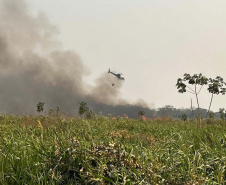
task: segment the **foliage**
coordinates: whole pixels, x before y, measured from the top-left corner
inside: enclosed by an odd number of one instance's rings
[[[225,82],[222,80],[224,79],[219,76],[218,76],[214,79],[209,78],[209,84],[208,91],[213,94],[217,94],[221,93],[221,94],[225,95],[226,89],[225,87],[224,89]]]
[[[187,119],[187,115],[186,114],[182,114],[181,119],[184,121],[188,120]]]
[[[39,112],[39,113],[44,111],[44,102],[39,102],[37,105],[37,112]]]
[[[215,115],[213,111],[209,111],[208,114],[208,115],[210,119],[214,119]]]
[[[144,116],[145,115],[145,111],[141,110],[138,112],[139,117],[140,116]]]
[[[218,76],[214,79],[209,78],[209,82],[208,87],[209,85],[208,89],[209,93],[211,93],[212,94],[210,103],[208,111],[209,113],[211,105],[212,104],[213,96],[214,94],[218,94],[216,95],[220,94],[225,95],[226,89],[224,86],[225,86],[225,82],[222,80],[224,79],[219,76]]]
[[[94,111],[89,110],[89,109],[86,102],[80,102],[79,113],[81,115],[85,114],[87,119],[95,119],[96,117],[96,115]]]
[[[82,115],[88,112],[89,108],[87,107],[87,103],[85,102],[80,102],[79,105],[80,103],[79,110],[79,114]]]
[[[222,120],[225,120],[226,116],[226,112],[224,108],[221,108],[219,109],[220,117]]]
[[[185,73],[183,78],[181,79],[180,77],[177,81],[177,84],[176,84],[178,91],[178,92],[183,93],[187,91],[194,94],[199,94],[200,91],[203,85],[206,85],[208,82],[208,78],[207,78],[200,73],[201,74],[195,74],[192,76],[189,74]],[[188,83],[190,85],[195,85],[195,89],[190,88],[186,83]],[[201,86],[200,90],[197,90],[197,85],[200,85]]]
[[[171,117],[173,113],[175,110],[176,109],[172,106],[170,105],[165,105],[165,106],[158,109],[159,113],[160,116],[163,117]]]
[[[86,114],[86,118],[89,119],[95,119],[96,117],[96,115],[94,111],[92,111],[88,110]]]
[[[183,93],[186,92],[186,91],[190,93],[195,94],[197,103],[198,109],[200,109],[199,101],[198,96],[203,86],[203,85],[207,85],[208,81],[208,78],[207,78],[200,73],[201,74],[195,74],[192,76],[189,74],[185,73],[183,79],[179,78],[176,85],[179,93]],[[194,85],[195,87],[193,89],[189,86],[187,85]],[[197,87],[198,85],[201,86],[198,91]],[[201,115],[199,110],[199,113],[198,115]]]
[[[147,120],[144,122],[139,120],[123,119],[114,119],[103,116],[92,120],[61,117],[46,117],[20,116],[2,115],[0,121],[0,184],[128,184],[219,184],[226,184],[226,159],[225,155],[226,151],[226,125],[224,121],[214,120],[212,124],[202,124],[199,130],[196,125],[193,121],[184,122],[177,120]]]
[[[215,79],[209,78],[209,79],[201,74],[195,74],[192,76],[189,74],[185,73],[183,78],[179,78],[177,81],[176,85],[179,93],[189,92],[190,93],[195,94],[198,107],[198,109],[200,108],[198,96],[201,90],[204,85],[208,85],[208,86],[207,90],[212,94],[209,107],[207,114],[208,115],[209,115],[212,102],[214,93],[215,94],[220,94],[225,95],[226,89],[224,86],[225,86],[225,82],[222,80],[224,79],[219,76],[218,75]],[[193,89],[188,85],[193,85],[195,86]],[[202,86],[198,89],[197,89],[199,84],[199,86]],[[199,111],[199,115],[201,114]]]

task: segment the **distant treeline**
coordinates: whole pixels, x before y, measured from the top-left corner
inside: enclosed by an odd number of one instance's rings
[[[144,116],[148,118],[170,117],[173,118],[178,119],[182,119],[186,114],[187,119],[193,119],[199,116],[199,112],[197,108],[190,109],[188,108],[174,108],[173,106],[169,105],[156,109],[144,108],[139,107],[141,106],[130,106],[132,105],[115,106],[113,109],[112,107],[103,105],[103,107],[98,107],[101,109],[99,110],[95,110],[95,112],[99,111],[103,113],[101,114],[106,116],[110,114],[113,116],[122,116],[125,114],[130,118],[135,118],[135,119],[139,117],[139,111],[143,111],[145,112]],[[207,118],[207,109],[204,109],[200,108],[201,117],[203,118]],[[220,113],[218,112],[211,112],[213,117],[216,118],[220,119]]]

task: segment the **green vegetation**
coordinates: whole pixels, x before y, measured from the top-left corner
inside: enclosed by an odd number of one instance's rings
[[[225,120],[226,116],[226,112],[224,108],[221,108],[219,109],[220,117],[222,120]]]
[[[179,78],[177,81],[176,86],[178,90],[179,93],[183,93],[188,92],[195,95],[199,112],[199,115],[197,116],[201,116],[199,100],[198,96],[204,85],[208,85],[208,87],[207,89],[210,94],[211,92],[211,98],[209,106],[207,113],[207,117],[208,115],[210,116],[211,115],[210,110],[212,103],[214,94],[218,95],[219,94],[225,95],[226,91],[225,84],[226,86],[226,84],[223,79],[219,76],[218,75],[215,79],[204,77],[201,73],[199,74],[195,74],[192,76],[189,74],[185,73],[183,78]],[[195,87],[193,89],[189,86],[191,85]]]
[[[79,105],[80,103],[79,110],[79,115],[81,116],[85,114],[87,119],[91,119],[96,117],[94,116],[96,116],[94,111],[91,111],[88,107],[86,102],[80,102]]]
[[[0,120],[0,184],[140,184],[213,184],[215,183],[222,184],[226,183],[226,125],[224,121],[218,120],[214,120],[209,124],[203,122],[198,130],[196,121],[184,121],[167,119],[142,121],[118,117],[114,119],[106,117],[100,116],[96,119],[92,119],[68,118],[56,116],[44,117],[25,116],[19,117],[3,115]]]
[[[143,111],[139,111],[138,114],[140,117],[145,115],[145,111],[141,110]]]
[[[44,102],[39,102],[37,105],[37,112],[39,113],[44,111]]]

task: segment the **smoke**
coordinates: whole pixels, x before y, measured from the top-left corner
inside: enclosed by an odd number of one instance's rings
[[[119,81],[116,77],[106,72],[106,73],[102,75],[97,79],[96,78],[95,85],[91,90],[91,94],[89,94],[89,98],[95,100],[95,102],[98,102],[103,104],[110,105],[126,104],[126,101],[122,99],[120,99],[120,93],[119,89],[121,88],[123,82]],[[114,84],[114,86],[111,85]]]
[[[102,74],[96,81],[95,86],[91,87],[84,83],[83,78],[89,71],[83,64],[77,54],[73,51],[64,51],[60,49],[60,44],[57,38],[57,28],[49,22],[46,16],[41,13],[36,16],[32,16],[24,0],[0,0],[0,77],[0,112],[5,113],[21,114],[28,113],[36,113],[36,104],[39,102],[45,102],[45,109],[59,107],[65,112],[74,114],[78,112],[79,102],[84,101],[88,103],[95,111],[101,108],[107,109],[109,113],[114,112],[114,106],[119,106],[123,112],[123,106],[127,109],[131,105],[120,97],[120,88],[122,84],[115,81],[115,77],[108,74]],[[117,84],[112,88],[112,83]],[[146,106],[143,102],[141,106]]]

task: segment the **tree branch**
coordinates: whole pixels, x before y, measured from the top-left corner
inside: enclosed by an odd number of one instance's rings
[[[195,93],[195,91],[191,88],[188,86],[187,86],[191,91]]]
[[[200,89],[197,94],[199,94],[203,86],[203,84]]]
[[[195,94],[195,93],[187,90],[187,92],[192,93],[190,94]]]

